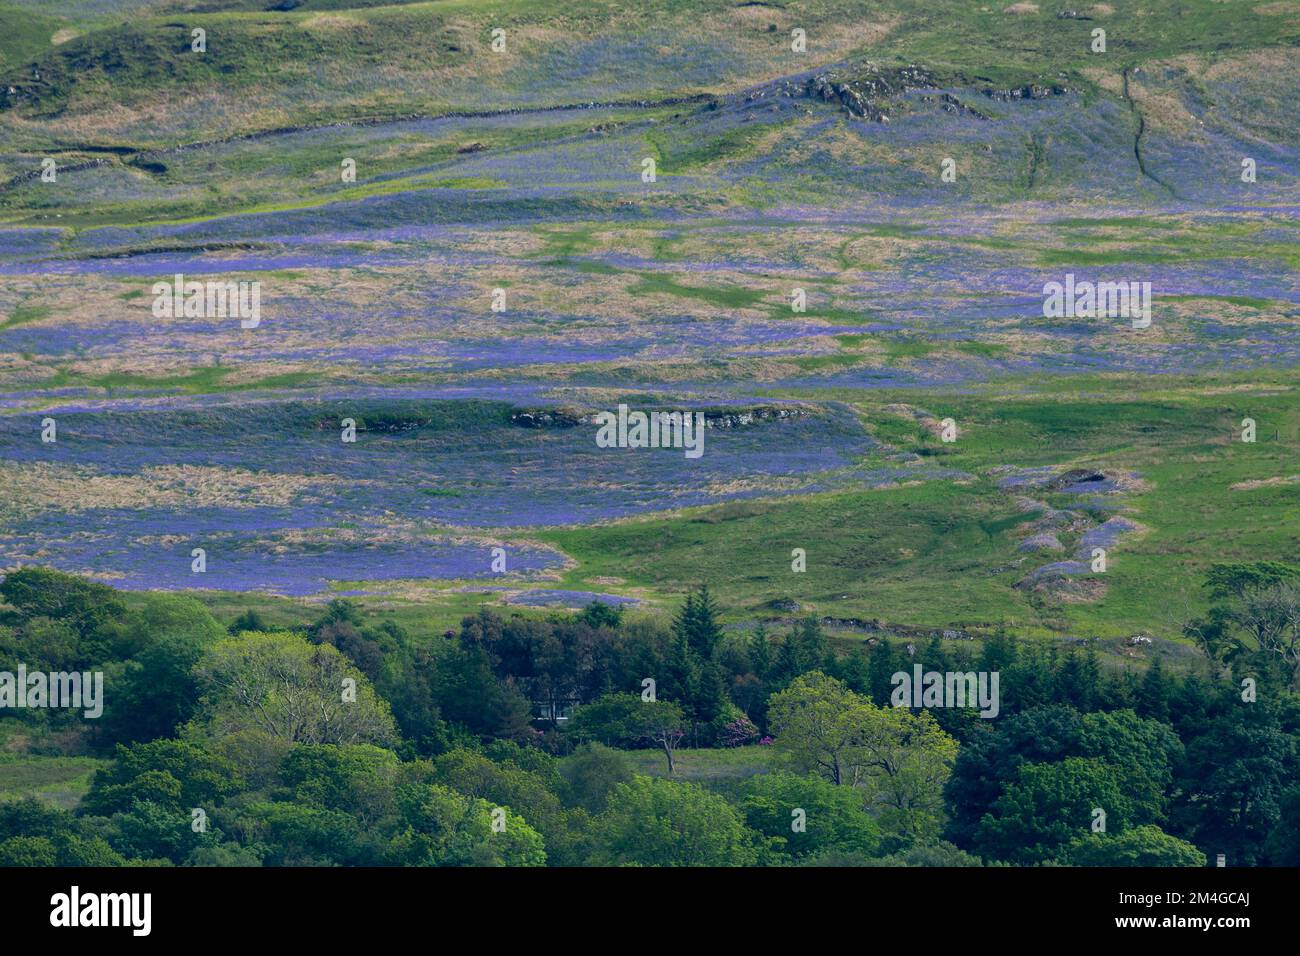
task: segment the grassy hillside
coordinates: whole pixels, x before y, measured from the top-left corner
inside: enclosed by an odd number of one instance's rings
[[[1217,56],[1270,46],[1295,46],[1300,26],[1290,4],[1227,4],[1206,0],[1116,0],[1063,20],[1049,5],[978,6],[963,0],[943,0],[923,6],[892,0],[867,9],[844,0],[810,0],[778,6],[737,4],[728,0],[653,0],[630,12],[619,3],[524,0],[440,0],[394,5],[306,3],[287,11],[250,10],[250,4],[201,4],[203,12],[158,7],[113,27],[91,21],[84,35],[43,51],[29,38],[9,54],[31,62],[11,69],[4,79],[17,90],[0,104],[25,116],[55,120],[54,129],[104,128],[93,115],[113,107],[136,111],[148,102],[155,120],[161,107],[171,134],[205,120],[233,134],[281,125],[405,111],[435,113],[487,103],[540,106],[583,101],[602,90],[611,95],[663,96],[710,89],[716,93],[858,55],[966,73],[1008,85],[1068,76],[1078,83],[1089,68],[1111,73],[1149,61],[1195,53]],[[1099,26],[1109,31],[1106,55],[1090,52],[1091,31]],[[208,31],[207,53],[192,53],[189,40],[195,27]],[[807,54],[790,52],[790,30],[807,31]],[[491,30],[507,30],[507,51],[490,50]],[[56,20],[47,16],[21,32],[34,38]],[[567,69],[558,73],[551,66],[563,57]],[[80,22],[70,9],[69,26]]]
[[[672,516],[551,532],[544,536],[580,561],[566,581],[571,587],[612,574],[664,593],[680,592],[706,580],[728,606],[745,608],[756,616],[779,616],[778,607],[791,600],[812,614],[946,627],[1015,627],[1114,638],[1145,631],[1176,639],[1189,610],[1202,611],[1207,599],[1200,583],[1210,563],[1294,554],[1300,541],[1292,518],[1300,501],[1295,452],[1300,438],[1300,401],[1293,385],[1242,383],[1208,391],[1203,384],[1155,388],[1124,380],[1058,382],[1034,396],[877,396],[856,406],[873,434],[900,449],[932,456],[973,476],[966,482],[889,487],[860,493],[827,494],[800,501],[723,505]],[[1010,463],[1027,468],[1047,466],[1137,471],[1149,486],[1125,502],[1133,519],[1149,531],[1111,550],[1102,597],[1088,601],[1048,601],[1013,586],[1027,571],[1015,531],[1026,517],[994,479],[996,467]],[[951,447],[886,409],[901,398],[959,422],[960,438]],[[1259,440],[1253,445],[1239,442],[1240,422],[1248,414],[1258,420]],[[805,574],[791,571],[791,549],[804,548],[809,564]]]
[[[235,0],[8,2],[1,10],[0,140],[0,391],[6,499],[5,555],[125,580],[191,585],[180,538],[203,535],[230,549],[202,595],[226,621],[252,603],[283,624],[303,623],[329,594],[354,591],[429,641],[476,607],[564,589],[630,598],[652,612],[707,579],[736,620],[822,617],[980,630],[1008,622],[1033,635],[1178,636],[1177,613],[1161,602],[1203,608],[1200,578],[1214,560],[1293,557],[1300,257],[1293,212],[1300,190],[1296,4],[1136,0],[1071,8],[1033,3],[661,0],[638,4],[528,0],[268,4]],[[585,416],[621,402],[717,407],[777,403],[813,413],[786,424],[714,432],[706,460],[600,458],[584,427],[531,428],[462,416],[456,429],[402,431],[337,454],[333,422],[381,400],[399,417],[427,399],[580,409]],[[154,317],[152,284],[181,272],[261,283],[265,320],[254,334],[223,320]],[[1143,334],[1114,322],[1043,319],[1041,289],[1065,276],[1152,282],[1154,325]],[[1092,470],[1125,486],[1100,498],[1015,486],[1053,470]],[[329,427],[282,430],[281,402],[328,400]],[[503,541],[528,559],[515,579],[483,578],[483,550]],[[30,444],[29,417],[58,413],[67,443],[54,452]],[[1095,537],[1114,538],[1105,575],[1077,573]],[[1230,440],[1244,415],[1259,421],[1258,444]],[[241,596],[273,578],[297,591]],[[953,445],[934,434],[946,416],[961,429]],[[163,452],[151,445],[159,424],[179,437]],[[808,572],[790,572],[791,549],[807,550]],[[150,549],[167,540],[167,578]],[[44,158],[56,160],[57,182],[39,178]],[[488,306],[496,289],[510,294],[505,313]],[[1091,51],[1093,30],[1106,30],[1106,53]],[[1258,181],[1241,179],[1243,158],[1258,164]],[[806,31],[807,52],[790,50],[794,29]]]

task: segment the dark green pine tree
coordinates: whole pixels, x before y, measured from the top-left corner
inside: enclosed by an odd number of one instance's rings
[[[1019,650],[1018,645],[1014,637],[1009,636],[1003,628],[999,627],[991,637],[985,642],[980,659],[980,669],[989,672],[995,671],[1002,672],[1009,670],[1015,663]]]
[[[1051,677],[1053,661],[1038,647],[1031,646],[1022,650],[1009,674],[1003,674],[999,682],[1011,692],[1006,696],[1018,709],[1027,709],[1052,703],[1052,681]]]
[[[864,648],[858,647],[838,661],[834,676],[841,680],[853,691],[860,694],[868,693],[870,688],[870,674],[867,656]]]
[[[1137,690],[1135,708],[1139,715],[1165,722],[1169,721],[1170,713],[1169,708],[1170,686],[1164,674],[1161,659],[1157,656],[1152,661]]]
[[[1060,701],[1069,703],[1082,712],[1092,709],[1089,691],[1085,686],[1082,663],[1075,649],[1071,647],[1055,676],[1056,699]]]
[[[776,657],[771,680],[774,691],[784,689],[802,672],[800,668],[800,657],[796,632],[792,630],[781,642]]]
[[[696,696],[699,677],[699,666],[684,629],[676,634],[666,665],[665,672],[666,682],[658,688],[660,695],[667,699],[679,702],[688,710]]]
[[[920,659],[926,671],[935,671],[943,673],[953,670],[950,658],[939,636],[935,635],[930,640],[921,655]]]
[[[771,673],[773,664],[771,644],[765,627],[760,622],[755,628],[750,638],[749,656],[752,672],[761,679],[766,680]]]
[[[1106,699],[1106,689],[1103,684],[1100,661],[1094,643],[1090,642],[1086,649],[1081,670],[1081,681],[1084,694],[1089,703],[1087,707],[1080,709],[1092,710],[1105,709]]]
[[[721,714],[728,700],[725,683],[720,668],[712,662],[707,662],[700,666],[690,706],[693,719],[697,724],[708,724]]]
[[[828,652],[827,640],[816,618],[808,616],[800,623],[797,633],[796,642],[799,674],[813,670],[830,670],[833,662]]]
[[[874,703],[879,706],[886,706],[890,704],[894,686],[892,676],[899,671],[907,671],[910,675],[910,670],[899,657],[894,645],[888,639],[882,638],[871,650],[868,657],[868,680],[870,695]]]
[[[684,639],[689,643],[696,615],[696,604],[694,592],[689,592],[673,620],[673,630],[674,638],[678,640]]]
[[[722,638],[722,631],[718,621],[719,609],[709,592],[707,584],[701,584],[693,602],[689,602],[689,614],[684,610],[684,621],[691,648],[701,661],[712,661]]]

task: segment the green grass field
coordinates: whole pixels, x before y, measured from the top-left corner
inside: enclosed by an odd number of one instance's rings
[[[45,756],[8,753],[0,753],[0,801],[35,797],[68,809],[74,808],[90,788],[91,780],[96,770],[107,764],[106,760],[84,757]]]
[[[727,749],[683,748],[674,751],[675,779],[723,789],[739,783],[756,774],[769,772],[782,766],[783,756],[770,745],[751,745]],[[624,751],[638,773],[650,776],[667,776],[667,760],[661,750],[648,750]]]
[[[868,428],[895,448],[939,456],[942,463],[973,475],[968,483],[942,481],[854,493],[827,493],[796,501],[724,505],[594,527],[560,529],[543,536],[580,562],[564,583],[577,588],[595,577],[615,575],[668,596],[706,580],[734,615],[764,615],[773,601],[796,601],[810,612],[926,625],[992,627],[1005,622],[1036,633],[1065,632],[1109,638],[1147,631],[1177,639],[1178,614],[1205,606],[1200,580],[1212,562],[1296,554],[1300,481],[1233,490],[1236,484],[1300,473],[1300,395],[1281,378],[1276,385],[1257,380],[1215,391],[1205,383],[1109,381],[1057,381],[1039,393],[1011,397],[883,395],[855,404]],[[1104,599],[1086,603],[1045,604],[1013,588],[1017,510],[986,472],[1006,463],[1022,467],[1046,465],[1138,471],[1151,488],[1130,498],[1131,517],[1151,530],[1111,553]],[[959,422],[958,442],[945,446],[910,420],[881,410],[900,399]],[[1252,445],[1236,440],[1246,415],[1258,422],[1258,441]],[[807,573],[791,572],[790,551],[801,546],[808,554]]]

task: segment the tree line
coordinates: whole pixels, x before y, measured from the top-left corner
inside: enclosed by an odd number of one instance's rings
[[[0,723],[22,728],[31,752],[100,754],[109,760],[74,811],[32,800],[0,802],[0,865],[766,865],[1204,865],[1223,852],[1231,865],[1300,864],[1300,716],[1286,607],[1295,572],[1272,563],[1216,567],[1209,578],[1210,611],[1186,629],[1205,653],[1192,666],[1166,667],[1159,654],[1142,670],[1101,659],[1094,643],[1063,647],[998,631],[981,641],[834,640],[811,618],[773,634],[764,627],[729,628],[706,586],[690,594],[670,621],[594,604],[578,613],[532,617],[483,609],[442,640],[416,641],[394,621],[371,622],[349,601],[334,601],[303,631],[277,630],[249,611],[224,628],[193,598],[166,594],[121,595],[101,584],[37,567],[10,573],[0,585],[0,670],[103,670],[108,691],[101,720],[54,709],[15,711]],[[919,665],[926,671],[999,672],[1000,716],[986,721],[973,708],[892,706],[893,675]],[[737,770],[701,785],[679,779],[682,750]]]

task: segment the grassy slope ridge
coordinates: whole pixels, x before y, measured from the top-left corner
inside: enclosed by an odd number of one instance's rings
[[[920,63],[946,82],[993,88],[1064,84],[1083,93],[1085,105],[1122,96],[1124,73],[1135,98],[1115,111],[1149,113],[1147,153],[1168,133],[1171,148],[1196,144],[1189,117],[1169,113],[1170,91],[1162,85],[1170,70],[1188,79],[1182,95],[1210,113],[1217,105],[1191,75],[1218,63],[1250,83],[1247,100],[1230,104],[1239,140],[1295,144],[1295,129],[1269,122],[1295,94],[1286,67],[1300,34],[1300,15],[1205,1],[1112,4],[1113,12],[1063,20],[1050,10],[1027,14],[952,2],[871,7],[825,0],[775,7],[665,2],[641,4],[634,14],[613,3],[512,3],[444,2],[188,13],[147,6],[143,16],[77,23],[78,34],[0,73],[0,202],[0,215],[26,222],[53,220],[49,212],[30,219],[26,211],[56,210],[60,225],[86,226],[282,210],[432,188],[492,189],[508,183],[457,170],[457,149],[467,141],[454,130],[427,139],[395,132],[379,141],[345,131],[316,138],[244,140],[227,152],[170,153],[176,146],[361,120],[546,107],[602,100],[634,102],[705,93],[722,94],[864,55],[886,63]],[[707,122],[669,122],[665,112],[640,111],[640,126],[662,122],[659,134],[647,127],[641,148],[659,156],[667,174],[724,174],[729,199],[770,204],[809,188],[831,197],[844,185],[826,177],[824,155],[811,164],[797,156],[806,126],[786,119],[712,129]],[[1011,124],[992,153],[968,150],[960,185],[1002,182],[980,196],[1003,201],[1069,178],[1082,159],[1108,169],[1132,159],[1132,134],[1097,144],[1088,129],[1020,132]],[[911,185],[876,179],[876,167],[927,168],[935,150],[945,149],[942,125],[937,140],[895,149],[833,135],[827,148],[857,154],[878,190]],[[554,124],[541,119],[527,129],[488,129],[480,145],[489,150],[537,148],[583,131],[581,116]],[[83,175],[92,186],[70,204],[25,179],[46,155],[72,167],[100,164]],[[0,7],[0,22],[15,21],[16,49],[25,50],[56,21]],[[339,155],[355,156],[364,177],[348,188],[321,172],[337,167]],[[800,56],[788,49],[792,24],[809,31],[809,50]],[[1099,23],[1109,30],[1106,55],[1089,52],[1089,33]],[[1157,191],[1189,174],[1175,167],[1146,184]],[[208,32],[207,52],[192,52],[189,33],[198,26]],[[490,50],[491,30],[507,30],[507,52]],[[605,125],[636,124],[637,115],[602,116]],[[1048,162],[1019,171],[1025,149]],[[781,183],[763,182],[762,165],[783,171]],[[980,110],[996,119],[1005,109],[982,102]]]
[[[187,95],[239,97],[294,93],[300,122],[388,109],[434,111],[456,107],[467,76],[487,90],[515,93],[514,82],[544,70],[558,53],[577,65],[568,76],[549,74],[547,84],[535,84],[536,105],[566,101],[584,80],[600,80],[624,71],[644,96],[694,91],[701,77],[674,68],[674,57],[636,56],[633,46],[670,52],[673,45],[711,47],[742,81],[771,78],[860,53],[886,60],[919,62],[934,70],[960,69],[996,82],[1073,74],[1104,64],[1116,69],[1170,56],[1296,45],[1300,27],[1294,14],[1208,0],[1115,0],[1113,13],[1063,20],[1049,7],[1030,14],[1005,12],[995,5],[979,8],[965,0],[937,0],[921,7],[895,0],[872,5],[869,18],[845,0],[811,0],[786,6],[739,8],[728,0],[651,0],[630,11],[613,2],[474,1],[442,0],[393,6],[306,5],[296,10],[168,14],[99,27],[37,55],[28,39],[11,52],[33,59],[4,78],[18,90],[6,102],[20,112],[53,118],[146,101],[183,112]],[[392,81],[366,101],[336,99],[378,65]],[[231,127],[250,131],[273,116],[248,109],[226,117]],[[507,52],[497,57],[486,49],[495,26],[517,34]],[[797,26],[809,32],[809,53],[803,58],[789,52],[789,29]],[[1105,61],[1088,51],[1092,28],[1110,25]],[[0,8],[0,17],[25,24],[24,37],[40,32],[28,14]],[[210,40],[205,54],[190,51],[190,30],[205,29]],[[405,79],[443,78],[442,87],[413,88]],[[874,23],[856,44],[844,36]],[[613,59],[594,55],[606,47],[621,51]],[[726,87],[731,77],[718,70],[715,84]],[[38,67],[42,79],[32,80],[31,65]]]

